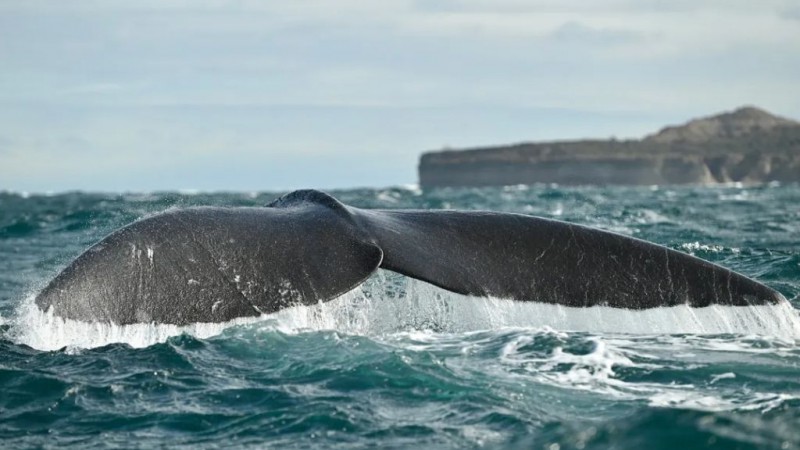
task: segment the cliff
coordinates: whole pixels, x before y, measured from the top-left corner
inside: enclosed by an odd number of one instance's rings
[[[777,181],[787,182],[800,181],[800,123],[773,115],[753,107],[744,107],[734,111],[694,120],[682,125],[667,127],[656,133],[637,140],[590,140],[532,143],[484,148],[430,152],[422,155],[419,167],[421,187],[446,186],[476,186],[545,183],[557,183],[567,185],[594,184],[646,185],[659,184],[710,184],[736,181],[750,183]]]

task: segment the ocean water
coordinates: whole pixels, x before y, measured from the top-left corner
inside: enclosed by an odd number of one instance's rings
[[[639,312],[606,308],[580,309],[461,296],[382,270],[361,287],[327,304],[287,309],[272,316],[220,325],[203,324],[182,328],[146,324],[122,327],[64,321],[39,312],[31,303],[36,292],[85,248],[123,224],[168,209],[194,205],[263,206],[281,193],[70,193],[47,195],[0,192],[0,447],[11,448],[472,448],[579,449],[800,448],[800,185],[736,186],[715,187],[573,187],[541,186],[421,191],[415,188],[362,189],[330,192],[345,202],[359,207],[484,209],[532,214],[594,226],[656,242],[721,264],[771,285],[789,299],[789,305],[748,308],[663,308]]]

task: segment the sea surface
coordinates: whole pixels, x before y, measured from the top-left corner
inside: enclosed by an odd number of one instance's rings
[[[31,302],[35,293],[84,249],[122,225],[168,209],[197,205],[254,206],[270,203],[280,192],[190,193],[67,193],[46,195],[0,192],[0,448],[344,448],[693,449],[800,448],[800,185],[759,186],[681,187],[578,187],[540,186],[422,191],[413,187],[332,191],[343,202],[365,208],[483,209],[536,215],[589,225],[652,241],[732,268],[780,291],[791,304],[762,307],[662,308],[639,312],[596,307],[584,309],[460,296],[381,270],[362,287],[326,304],[288,309],[271,316],[224,325],[204,324],[183,328],[146,324],[124,327],[61,321],[38,311]]]

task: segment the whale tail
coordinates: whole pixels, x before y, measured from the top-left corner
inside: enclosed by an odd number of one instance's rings
[[[457,293],[585,307],[599,305],[632,309],[641,309],[682,304],[699,307],[717,304],[738,306],[775,303],[785,300],[779,293],[760,283],[718,265],[669,248],[619,234],[564,222],[516,214],[489,212],[443,211],[360,210],[349,208],[362,222],[384,254],[380,267],[428,282]]]
[[[780,294],[754,280],[693,256],[630,237],[568,223],[516,214],[456,211],[366,210],[346,206],[327,194],[316,191],[297,191],[272,202],[268,208],[193,208],[170,211],[143,219],[116,231],[83,253],[48,284],[35,299],[39,308],[65,318],[123,324],[152,322],[178,324],[222,321],[274,312],[289,306],[330,300],[358,286],[380,267],[419,279],[458,293],[584,307],[603,305],[620,308],[639,309],[686,304],[697,307],[717,304],[738,306],[786,302]]]

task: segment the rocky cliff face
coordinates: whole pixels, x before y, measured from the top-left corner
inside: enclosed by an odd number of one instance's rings
[[[424,153],[419,165],[420,183],[423,187],[442,186],[475,186],[544,183],[575,184],[708,184],[737,181],[752,183],[775,181],[800,181],[800,123],[775,116],[753,107],[746,107],[727,113],[694,120],[680,126],[668,127],[641,140],[595,140],[520,144],[511,146]]]

